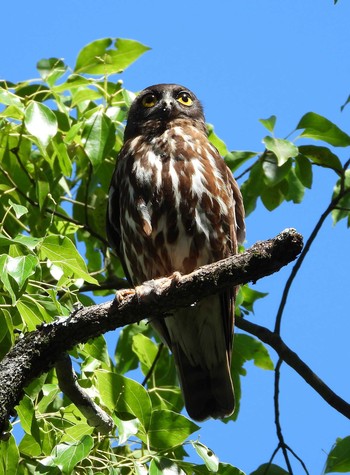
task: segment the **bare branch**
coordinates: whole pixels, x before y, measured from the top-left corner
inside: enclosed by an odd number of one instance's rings
[[[86,418],[89,425],[96,428],[100,433],[105,434],[109,433],[114,426],[113,419],[98,406],[95,403],[86,392],[77,382],[77,377],[72,366],[71,360],[68,354],[63,354],[56,363],[56,371],[60,389],[78,408]]]
[[[336,394],[311,370],[309,366],[304,363],[299,356],[286,345],[279,335],[266,328],[243,319],[238,319],[236,322],[236,327],[240,328],[249,333],[258,337],[260,340],[269,345],[276,351],[280,358],[297,372],[322,398],[331,406],[350,420],[350,404]]]

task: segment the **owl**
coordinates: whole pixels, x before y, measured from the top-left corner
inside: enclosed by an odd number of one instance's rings
[[[144,89],[132,103],[125,128],[124,141],[111,182],[107,218],[107,232],[109,243],[119,257],[130,284],[136,286],[148,280],[180,273],[188,274],[200,266],[214,262],[237,253],[238,245],[245,238],[244,210],[241,193],[231,173],[216,148],[209,142],[202,105],[193,92],[178,84],[158,84]],[[208,418],[223,418],[232,414],[235,403],[230,369],[232,348],[236,289],[232,288],[215,295],[210,295],[188,307],[177,309],[164,319],[151,319],[151,324],[173,353],[187,411],[190,417],[199,422]]]

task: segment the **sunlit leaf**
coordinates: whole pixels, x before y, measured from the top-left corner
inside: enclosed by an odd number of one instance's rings
[[[267,119],[259,119],[259,120],[262,124],[268,131],[272,133],[274,130],[277,118],[274,114]]]
[[[57,120],[55,114],[45,105],[35,101],[31,101],[27,107],[25,111],[25,124],[28,132],[38,139],[39,143],[45,148],[48,144],[51,138],[55,136],[57,132],[58,128]]]
[[[268,293],[260,292],[254,289],[253,289],[246,284],[246,285],[241,286],[239,290],[239,294],[240,294],[237,300],[237,303],[245,308],[250,312],[254,313],[254,309],[253,307],[255,302],[259,299],[263,298],[268,295]]]
[[[56,446],[53,450],[50,456],[40,460],[40,464],[46,466],[58,467],[61,469],[62,473],[67,475],[71,473],[76,464],[82,460],[87,457],[94,444],[93,439],[90,435],[85,435],[79,442],[71,443],[63,443]]]
[[[87,120],[83,130],[82,137],[84,145],[84,149],[93,166],[95,167],[99,166],[104,158],[106,157],[113,147],[115,142],[115,127],[110,118],[100,109]]]
[[[27,281],[28,278],[35,273],[36,266],[40,263],[37,257],[32,255],[13,257],[5,255],[0,255],[0,279],[3,283],[7,291],[14,297],[15,293],[19,292]],[[9,276],[14,279],[17,285],[17,288],[13,286]]]
[[[51,86],[64,74],[67,69],[67,67],[61,59],[55,58],[51,58],[47,59],[43,59],[37,62],[37,68],[40,74],[41,78],[45,81]]]
[[[279,139],[267,136],[262,140],[268,150],[274,153],[277,158],[278,165],[280,166],[284,164],[288,159],[294,157],[298,155],[298,148],[291,142],[283,139]]]
[[[40,252],[43,259],[48,258],[51,264],[62,270],[68,277],[81,278],[88,282],[96,284],[99,282],[88,274],[85,262],[70,239],[64,236],[50,235],[44,239],[40,247]]]
[[[338,146],[345,147],[350,145],[350,136],[333,123],[324,117],[313,112],[309,112],[302,117],[297,126],[296,129],[304,129],[300,136],[324,141],[334,146]]]
[[[81,73],[99,75],[113,74],[121,72],[133,63],[136,59],[150,48],[136,41],[127,39],[120,39],[104,38],[93,42],[85,46],[79,53],[74,70],[75,73]]]
[[[19,460],[19,451],[16,442],[15,438],[11,435],[8,440],[0,440],[0,474],[16,474],[18,466]]]
[[[235,334],[235,338],[233,350],[233,354],[240,358],[243,364],[247,361],[252,360],[256,366],[262,369],[267,370],[274,370],[274,365],[269,355],[267,348],[260,341],[249,335],[240,333],[236,335]],[[236,358],[233,356],[233,360]]]
[[[307,145],[301,146],[299,148],[300,155],[301,154],[309,159],[314,163],[323,167],[335,169],[333,170],[337,171],[341,171],[342,167],[341,163],[339,159],[331,150],[326,147],[311,145]]]
[[[135,419],[123,420],[116,418],[116,424],[118,431],[118,436],[119,444],[122,444],[126,442],[131,436],[136,435],[139,429],[140,423],[139,419]]]
[[[194,442],[193,440],[192,444],[196,451],[199,456],[201,457],[209,471],[215,473],[218,471],[219,465],[219,460],[217,456],[215,455],[213,451],[200,442],[196,441]]]
[[[229,152],[223,140],[218,137],[214,131],[214,126],[211,124],[207,124],[208,134],[208,138],[212,144],[216,147],[222,157],[226,156]]]

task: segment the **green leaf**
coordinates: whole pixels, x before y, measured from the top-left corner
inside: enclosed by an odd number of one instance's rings
[[[0,361],[14,344],[14,328],[11,314],[5,309],[0,309]]]
[[[45,105],[38,102],[34,101],[30,102],[25,111],[25,124],[27,129],[29,133],[36,137],[42,147],[46,148],[51,138],[55,136],[57,132],[58,128],[57,120],[55,114]]]
[[[12,200],[9,200],[9,204],[14,211],[16,216],[18,219],[22,217],[24,215],[28,213],[28,209],[24,206],[16,204],[17,203],[12,202]]]
[[[96,280],[88,274],[85,262],[78,252],[72,241],[68,237],[55,235],[51,235],[46,237],[45,237],[40,247],[40,254],[42,259],[49,259],[49,264],[55,266],[62,270],[66,277],[71,277],[77,279],[83,279],[87,282],[98,284]]]
[[[297,129],[305,129],[300,135],[302,137],[307,137],[312,139],[324,141],[334,146],[338,146],[345,147],[350,145],[350,136],[343,131],[333,123],[324,117],[313,112],[309,112],[302,117],[296,128]]]
[[[274,186],[278,183],[283,180],[290,170],[292,166],[292,159],[290,158],[285,162],[281,165],[278,164],[276,156],[272,153],[267,153],[265,158],[262,163],[262,167],[264,172],[265,177],[265,181],[268,186]]]
[[[113,147],[115,142],[115,127],[110,118],[100,109],[91,116],[86,122],[82,134],[82,138],[84,145],[84,149],[90,161],[95,168],[99,166],[104,158],[109,154]]]
[[[241,191],[244,201],[245,210],[247,217],[255,209],[256,205],[257,199],[266,187],[264,180],[264,173],[263,173],[261,160],[259,160],[252,166],[248,180],[243,183],[241,187]]]
[[[105,38],[93,42],[85,46],[79,53],[74,70],[75,73],[80,73],[98,75],[103,75],[119,73],[126,69],[129,66],[140,56],[150,48],[136,41],[127,39],[119,39]]]
[[[247,361],[252,360],[256,366],[262,369],[267,370],[273,370],[274,366],[267,349],[260,341],[251,336],[244,334],[239,333],[235,335],[233,350],[233,355],[232,360],[234,361],[236,357],[238,359],[241,361],[241,367]]]
[[[259,120],[262,124],[268,131],[272,133],[274,130],[277,118],[274,114],[267,119],[259,119]]]
[[[229,152],[224,141],[217,136],[214,131],[214,126],[211,124],[207,124],[208,136],[209,141],[216,147],[222,157],[226,156]]]
[[[278,166],[282,165],[290,158],[294,157],[298,155],[298,149],[292,142],[282,139],[278,139],[268,136],[267,136],[262,140],[268,150],[272,152],[276,155],[277,159]]]
[[[284,191],[284,196],[287,201],[292,201],[295,203],[300,203],[304,196],[305,188],[301,181],[298,178],[293,168],[291,168],[284,182],[288,186]]]
[[[284,201],[285,197],[280,185],[282,184],[280,183],[279,183],[275,186],[271,187],[267,187],[261,191],[261,198],[262,202],[266,208],[270,211],[272,211],[276,208]]]
[[[346,473],[350,471],[350,435],[342,439],[339,437],[328,455],[326,463],[325,473],[331,473],[335,472]]]
[[[330,168],[336,171],[342,171],[342,165],[339,159],[335,154],[331,152],[331,150],[326,147],[317,146],[311,145],[307,145],[305,146],[300,146],[299,149],[300,154],[301,154],[309,159],[314,163],[323,167]]]
[[[20,419],[21,426],[25,432],[33,437],[37,443],[41,443],[40,438],[39,427],[35,415],[34,407],[33,403],[29,397],[26,394],[21,400],[18,406],[16,406],[16,410]]]
[[[84,350],[87,354],[100,361],[104,363],[109,364],[109,358],[107,346],[105,338],[101,334],[100,336],[84,344]]]
[[[133,339],[134,335],[144,332],[147,330],[149,331],[149,326],[143,322],[138,323],[140,324],[135,324],[129,325],[123,328],[120,332],[118,342],[116,348],[115,354],[116,364],[116,371],[121,374],[123,374],[129,371],[137,368],[139,360],[136,354],[132,348]]]
[[[80,423],[78,424],[74,424],[73,426],[65,428],[63,438],[62,436],[61,442],[65,442],[72,443],[80,441],[83,437],[85,435],[91,435],[94,430],[94,428],[90,426],[86,423]]]
[[[334,225],[341,220],[347,218],[347,226],[350,227],[350,192],[346,192],[339,202],[337,206],[332,212],[333,223]],[[343,188],[342,179],[339,179],[336,184],[334,188],[332,199],[334,199],[339,196],[339,193],[341,193]],[[346,170],[345,175],[344,186],[344,190],[350,190],[350,170]]]
[[[52,87],[56,81],[67,71],[67,67],[61,59],[55,58],[50,58],[48,59],[44,59],[40,60],[37,64],[37,68],[42,79],[47,82]]]
[[[297,177],[304,186],[310,189],[311,189],[312,185],[312,181],[313,177],[312,172],[312,168],[310,160],[305,156],[301,154],[296,157],[295,162],[296,160],[295,169],[295,173]],[[300,152],[300,148],[299,146],[299,150]]]
[[[0,87],[0,103],[9,106],[13,106],[18,109],[23,110],[24,110],[20,97],[19,97],[7,90]]]
[[[288,472],[282,468],[274,464],[266,464],[259,465],[258,469],[251,473],[251,475],[289,475],[289,472]]]
[[[189,435],[198,430],[199,430],[199,426],[198,426],[184,416],[168,410],[157,410],[152,412],[151,423],[148,432],[150,446],[160,450],[172,448],[183,443]]]
[[[0,256],[0,280],[3,284],[5,289],[9,292],[12,300],[12,304],[14,305],[20,292],[26,283],[28,278],[35,273],[36,266],[39,264],[38,258],[32,255],[13,257],[4,254]]]
[[[157,354],[158,349],[156,344],[153,342],[146,336],[140,333],[133,336],[132,343],[132,349],[137,356],[143,366],[145,367],[143,372],[146,374],[153,362]]]
[[[124,444],[131,436],[136,435],[139,429],[140,423],[139,419],[135,419],[123,420],[116,418],[116,424],[118,431],[118,440],[119,444]]]
[[[37,327],[39,325],[43,323],[40,312],[39,312],[35,302],[27,299],[23,296],[17,301],[16,306],[22,318],[25,322],[27,326],[28,331],[34,331]]]
[[[0,474],[17,474],[18,465],[19,461],[19,451],[14,437],[11,435],[8,440],[0,440]]]
[[[238,169],[241,165],[250,159],[258,155],[258,152],[248,151],[231,151],[224,157],[225,159],[226,164],[228,165],[232,172],[233,172]]]
[[[247,283],[246,285],[241,286],[239,290],[239,298],[236,300],[239,300],[239,305],[241,305],[250,312],[254,313],[254,309],[253,307],[256,300],[266,297],[269,294],[257,291],[251,288],[250,288]]]
[[[90,435],[85,435],[79,442],[71,443],[63,443],[55,446],[50,456],[43,459],[40,462],[41,465],[46,466],[59,467],[63,474],[67,475],[71,473],[74,468],[79,462],[87,457],[94,445],[93,439]]]
[[[97,380],[97,384],[102,400],[107,407],[112,410],[114,407],[118,417],[124,419],[123,414],[128,414],[138,418],[142,425],[147,430],[150,424],[151,412],[151,402],[147,391],[138,383],[130,379],[108,371],[97,370],[94,375]],[[130,421],[130,416],[125,419]]]
[[[13,238],[14,239],[9,239],[9,238],[0,233],[0,247],[3,246],[7,246],[13,244],[20,244],[32,251],[42,240],[31,236],[27,236],[20,234]]]
[[[32,458],[37,457],[42,454],[42,450],[40,445],[35,439],[35,438],[28,434],[25,434],[21,441],[19,445],[19,449],[22,456],[26,455]]]
[[[214,454],[214,452],[203,444],[197,441],[195,442],[191,442],[198,455],[201,457],[209,471],[212,472],[216,473],[218,471],[219,465],[219,461],[218,457]]]

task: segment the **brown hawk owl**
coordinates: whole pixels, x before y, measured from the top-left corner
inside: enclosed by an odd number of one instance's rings
[[[176,271],[187,274],[200,266],[222,259],[236,253],[238,244],[245,237],[244,210],[241,194],[231,172],[213,145],[209,142],[202,107],[199,101],[191,91],[182,86],[174,84],[160,84],[146,88],[140,93],[131,106],[125,130],[124,142],[111,183],[107,221],[107,230],[109,242],[119,256],[128,279],[135,286],[147,280],[171,275]],[[203,420],[209,417],[222,418],[231,414],[234,409],[234,396],[230,371],[236,289],[231,289],[218,294],[209,296],[187,308],[177,309],[167,318],[154,320],[150,322],[173,352],[188,414],[195,420]]]

